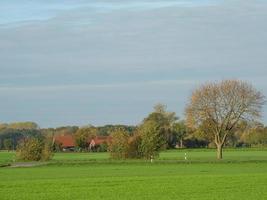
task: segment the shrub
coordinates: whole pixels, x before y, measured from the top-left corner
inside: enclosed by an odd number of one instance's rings
[[[42,151],[42,156],[41,160],[46,161],[50,160],[52,158],[53,154],[52,148],[52,144],[48,143],[46,143],[45,142],[44,147]]]
[[[100,144],[98,150],[98,152],[107,152],[108,148],[108,144],[106,143],[102,143],[104,144]]]
[[[46,143],[45,143],[39,139],[33,138],[28,138],[23,140],[19,143],[19,144],[17,148],[17,158],[21,160],[28,161],[34,161],[47,160],[51,159],[52,155],[52,149],[50,144]]]
[[[112,140],[109,142],[108,147],[108,151],[109,151],[112,158],[117,159],[125,159],[127,158],[128,146],[128,140],[129,136],[128,132],[122,129],[117,129],[111,134],[112,136]]]
[[[142,140],[141,141],[141,136],[138,134],[134,134],[133,136],[128,139],[128,145],[127,158],[142,158],[143,155],[141,151],[140,152],[140,147]]]

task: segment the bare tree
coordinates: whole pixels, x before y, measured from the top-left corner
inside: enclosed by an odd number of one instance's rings
[[[240,121],[248,121],[255,120],[261,117],[262,108],[265,103],[265,98],[263,94],[255,89],[252,85],[246,82],[237,80],[227,80],[219,82],[205,84],[196,89],[192,94],[189,105],[186,107],[187,125],[192,128],[205,127],[205,134],[209,135],[211,134],[217,147],[217,158],[222,160],[222,149],[225,143],[227,136],[232,133]]]

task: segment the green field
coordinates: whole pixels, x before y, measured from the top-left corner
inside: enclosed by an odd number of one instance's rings
[[[11,152],[3,151],[1,152],[0,150],[0,166],[5,164],[13,162],[13,161],[15,158],[15,153]]]
[[[267,199],[267,150],[225,150],[225,159],[221,162],[215,160],[215,154],[214,150],[174,150],[160,153],[160,158],[152,163],[145,161],[130,160],[120,161],[114,161],[109,159],[108,154],[104,153],[60,153],[56,154],[51,162],[47,165],[37,167],[19,168],[14,168],[8,167],[0,168],[0,199],[87,199],[180,199],[210,199],[214,200],[229,199]],[[3,164],[11,161],[15,153],[0,152],[0,162]],[[186,151],[189,160],[184,161],[184,155]]]

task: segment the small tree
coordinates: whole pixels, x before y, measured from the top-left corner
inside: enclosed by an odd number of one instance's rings
[[[17,153],[17,158],[21,160],[28,161],[34,161],[47,160],[51,159],[52,155],[52,149],[50,144],[45,143],[39,139],[33,138],[27,138],[20,142],[19,146],[18,144]]]
[[[95,128],[91,127],[82,128],[78,129],[74,136],[76,145],[81,149],[83,150],[87,150],[89,146],[89,139],[92,138],[96,136],[96,132],[97,132]]]
[[[142,139],[139,133],[136,133],[128,139],[128,147],[127,158],[137,159],[138,158],[142,158],[142,156],[143,156],[141,151],[140,148],[142,140]]]
[[[166,145],[166,141],[164,129],[156,121],[150,120],[149,121],[145,121],[140,128],[140,134],[141,138],[140,151],[142,154],[144,158],[149,159],[152,157],[157,156],[159,155],[159,151],[165,147]]]
[[[127,157],[128,149],[128,145],[129,133],[123,129],[117,129],[111,133],[111,136],[112,138],[108,145],[108,151],[109,151],[112,158],[117,159],[126,159]]]
[[[174,112],[167,112],[166,110],[166,106],[161,104],[157,104],[154,108],[154,112],[150,113],[147,118],[145,118],[139,128],[139,135],[141,139],[139,152],[141,153],[144,158],[148,159],[152,156],[158,156],[159,152],[161,149],[165,149],[173,146],[173,141],[174,137],[172,129],[173,124],[175,123],[178,118],[176,116]]]
[[[233,133],[234,130],[241,120],[248,121],[256,119],[260,117],[262,108],[265,102],[265,97],[251,85],[246,82],[235,80],[228,80],[217,83],[208,83],[203,85],[194,91],[189,104],[186,109],[187,121],[188,126],[196,129],[201,126],[204,127],[204,133],[212,136],[217,147],[217,158],[222,160],[222,149],[228,136]]]

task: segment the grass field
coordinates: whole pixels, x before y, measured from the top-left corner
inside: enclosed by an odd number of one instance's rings
[[[211,150],[178,150],[172,151],[162,152],[159,159],[152,163],[141,161],[120,161],[120,162],[109,160],[107,153],[60,153],[56,154],[50,164],[44,166],[24,168],[9,168],[11,167],[0,168],[0,199],[73,199],[165,199],[210,199],[214,200],[233,199],[267,199],[267,150],[229,150],[225,151],[225,157],[224,161],[220,162],[215,161],[215,152]],[[0,162],[5,163],[9,160],[13,160],[14,153],[0,152]],[[188,161],[183,161],[185,151],[188,156]]]
[[[13,162],[13,161],[15,158],[15,153],[13,152],[2,151],[2,153],[0,150],[0,166],[8,163]]]

